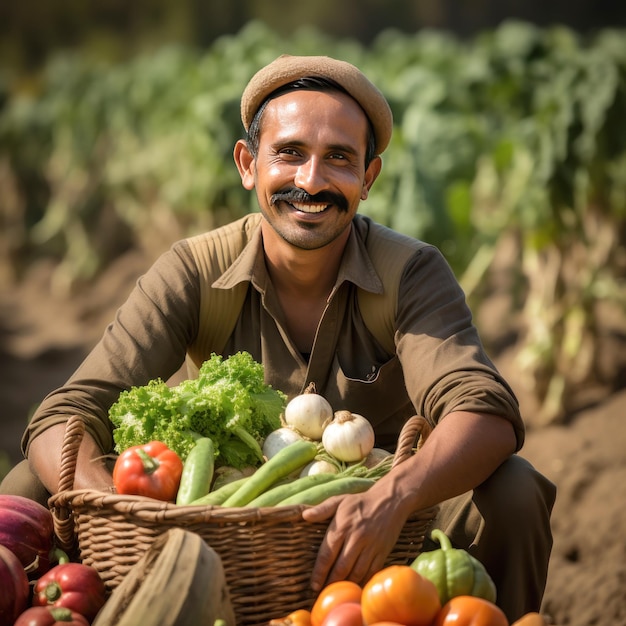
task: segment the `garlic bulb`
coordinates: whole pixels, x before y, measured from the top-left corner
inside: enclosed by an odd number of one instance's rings
[[[375,436],[373,428],[367,419],[358,414],[354,414],[349,411],[344,410],[335,412],[333,420],[323,430],[322,442],[326,451],[338,460],[350,463],[362,460],[369,454],[374,446]]]
[[[325,398],[315,392],[315,387],[312,382],[303,393],[295,397],[287,404],[284,414],[284,420],[287,425],[293,428],[300,433],[306,438],[316,441],[321,440],[325,424],[333,417],[333,411],[331,406]]]

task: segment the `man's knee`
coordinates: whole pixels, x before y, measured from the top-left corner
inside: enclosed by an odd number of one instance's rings
[[[522,522],[530,516],[536,515],[540,517],[544,523],[549,523],[550,516],[556,497],[556,486],[539,472],[526,460],[519,456],[515,455],[506,461],[481,485],[474,492],[474,502],[483,517],[487,519],[496,515],[499,523],[509,523],[514,526]]]
[[[16,465],[6,476],[0,484],[0,493],[6,495],[19,495],[36,501],[47,507],[47,502],[50,494],[45,488],[37,476],[31,471],[30,466],[27,460],[23,460]]]

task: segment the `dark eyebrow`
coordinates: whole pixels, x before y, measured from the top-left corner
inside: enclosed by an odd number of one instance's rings
[[[331,152],[339,152],[356,156],[358,153],[356,149],[346,144],[330,144],[326,149]],[[306,143],[302,141],[285,139],[274,142],[271,147],[275,149],[282,146],[292,146],[298,148],[306,147]]]

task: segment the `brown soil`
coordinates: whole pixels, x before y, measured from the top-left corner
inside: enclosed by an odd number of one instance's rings
[[[580,626],[626,624],[626,436],[626,391],[622,380],[616,391],[597,390],[569,414],[562,425],[540,426],[532,424],[532,400],[517,391],[529,426],[527,441],[521,453],[558,486],[558,496],[553,516],[554,546],[543,610],[554,624]],[[2,448],[5,452],[5,466],[20,459],[19,442],[29,414],[46,393],[64,382],[98,338],[138,276],[148,265],[149,259],[137,253],[129,253],[117,260],[100,279],[73,296],[53,292],[50,266],[44,262],[31,270],[24,281],[2,289],[0,301],[0,397],[2,401]],[[626,335],[624,322],[620,320],[619,332],[612,332],[602,350],[614,367],[624,368]],[[496,362],[506,375],[515,348],[509,346],[506,352],[494,355]],[[479,327],[489,328],[489,312],[486,308],[477,319]]]

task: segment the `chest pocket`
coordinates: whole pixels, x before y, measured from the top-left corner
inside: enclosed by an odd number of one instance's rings
[[[341,367],[339,359],[335,357],[326,390],[327,398],[335,409],[345,409],[362,415],[368,419],[374,428],[377,444],[382,447],[393,449],[397,440],[397,434],[405,421],[415,413],[414,409],[406,390],[402,368],[398,357],[394,356],[365,379],[358,379],[347,376]]]

